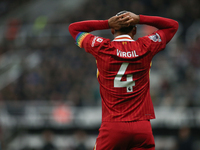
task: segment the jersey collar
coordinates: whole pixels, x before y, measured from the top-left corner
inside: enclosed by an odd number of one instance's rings
[[[116,37],[115,38],[113,41],[135,41],[128,35],[120,35]]]

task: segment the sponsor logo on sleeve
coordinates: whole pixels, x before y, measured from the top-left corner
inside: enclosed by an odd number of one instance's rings
[[[97,38],[97,40],[96,41],[100,43],[104,40],[101,38]]]
[[[94,44],[97,42],[101,43],[103,40],[103,39],[96,36],[93,38],[93,40],[91,46],[94,47]]]
[[[148,37],[150,38],[150,39],[155,42],[161,42],[162,41],[159,34],[157,33]]]

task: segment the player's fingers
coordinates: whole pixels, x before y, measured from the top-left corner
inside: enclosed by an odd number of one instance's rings
[[[117,17],[122,18],[123,18],[127,16],[129,16],[129,12],[122,14]]]
[[[126,20],[120,23],[122,24],[119,24],[123,27],[127,27],[131,25],[132,23],[133,25],[133,19],[131,18],[127,19],[124,19]]]
[[[130,21],[130,16],[125,16],[124,18],[120,18],[120,22],[122,23],[126,23],[129,19]]]
[[[134,21],[134,19],[129,17],[129,18],[124,21],[125,23],[129,23]]]
[[[125,24],[129,25],[128,26],[133,23],[134,19],[132,18],[128,18],[130,19],[126,21]]]

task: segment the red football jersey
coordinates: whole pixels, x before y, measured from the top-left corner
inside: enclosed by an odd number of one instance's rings
[[[150,88],[149,73],[151,65],[151,61],[154,55],[166,47],[166,40],[163,32],[158,30],[158,31],[148,36],[142,37],[135,41],[129,36],[125,35],[118,36],[112,41],[108,39],[100,37],[84,32],[79,33],[76,38],[77,44],[95,57],[97,61],[98,75],[98,79],[100,86],[100,92],[102,100],[102,121],[131,121],[153,119],[155,118],[154,110],[152,102],[150,95]]]

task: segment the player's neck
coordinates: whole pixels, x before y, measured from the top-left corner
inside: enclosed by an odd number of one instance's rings
[[[118,32],[117,31],[114,35],[114,38],[118,37],[116,36],[125,35],[129,35],[133,40],[134,36],[132,33],[130,33],[126,34]]]

